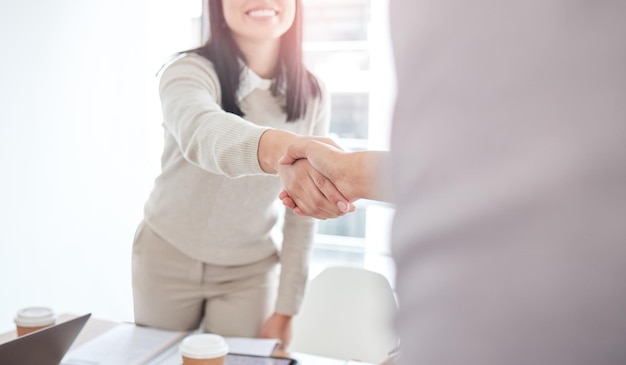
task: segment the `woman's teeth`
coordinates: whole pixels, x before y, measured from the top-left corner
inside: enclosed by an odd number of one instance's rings
[[[271,17],[276,15],[278,13],[274,10],[266,9],[260,9],[258,10],[253,10],[249,12],[248,13],[249,16],[254,17]]]

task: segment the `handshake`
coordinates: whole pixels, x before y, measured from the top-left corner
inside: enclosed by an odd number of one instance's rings
[[[309,216],[319,219],[336,218],[355,210],[354,202],[359,199],[368,199],[388,201],[389,190],[387,181],[388,175],[388,153],[384,151],[367,151],[347,152],[341,149],[335,142],[328,138],[298,136],[290,142],[282,155],[277,159],[273,169],[279,176],[283,185],[283,190],[279,196],[283,204],[301,216]]]

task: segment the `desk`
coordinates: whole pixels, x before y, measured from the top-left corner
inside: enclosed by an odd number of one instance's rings
[[[91,317],[69,350],[74,349],[115,327],[120,323]],[[297,359],[300,365],[344,365],[349,363],[351,365],[375,365],[370,363],[352,361],[351,362],[302,353],[286,353],[282,352],[275,355],[282,356],[288,356]],[[17,337],[15,329],[0,335],[0,344],[7,342]],[[56,323],[61,323],[71,319],[76,318],[76,315],[68,314],[60,314]]]

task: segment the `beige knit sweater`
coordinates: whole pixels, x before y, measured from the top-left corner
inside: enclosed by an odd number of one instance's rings
[[[277,222],[279,213],[277,199],[281,184],[278,177],[264,173],[258,163],[257,150],[261,134],[269,128],[283,129],[304,135],[324,135],[328,129],[330,100],[322,84],[323,97],[310,102],[303,120],[287,123],[283,108],[285,95],[273,96],[268,89],[255,87],[269,84],[248,70],[240,93],[240,106],[244,114],[243,118],[222,110],[219,80],[212,64],[202,56],[187,54],[168,65],[162,73],[160,81],[160,95],[163,113],[164,143],[161,174],[156,178],[153,190],[145,206],[145,222],[164,239],[186,254],[206,263],[228,266],[247,264],[266,258],[280,251],[281,272],[276,312],[293,316],[299,308],[307,278],[309,255],[315,230],[315,220],[297,216],[285,209],[282,243],[274,241],[270,232]]]

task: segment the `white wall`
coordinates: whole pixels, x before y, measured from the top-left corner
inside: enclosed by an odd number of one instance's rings
[[[20,307],[35,305],[51,306],[57,312],[85,313],[92,312],[95,316],[117,320],[132,320],[132,301],[130,279],[130,262],[133,233],[141,218],[143,205],[158,171],[162,134],[154,74],[167,54],[192,46],[189,11],[194,5],[194,0],[54,0],[4,1],[0,2],[0,188],[0,333],[13,328],[13,316]]]

